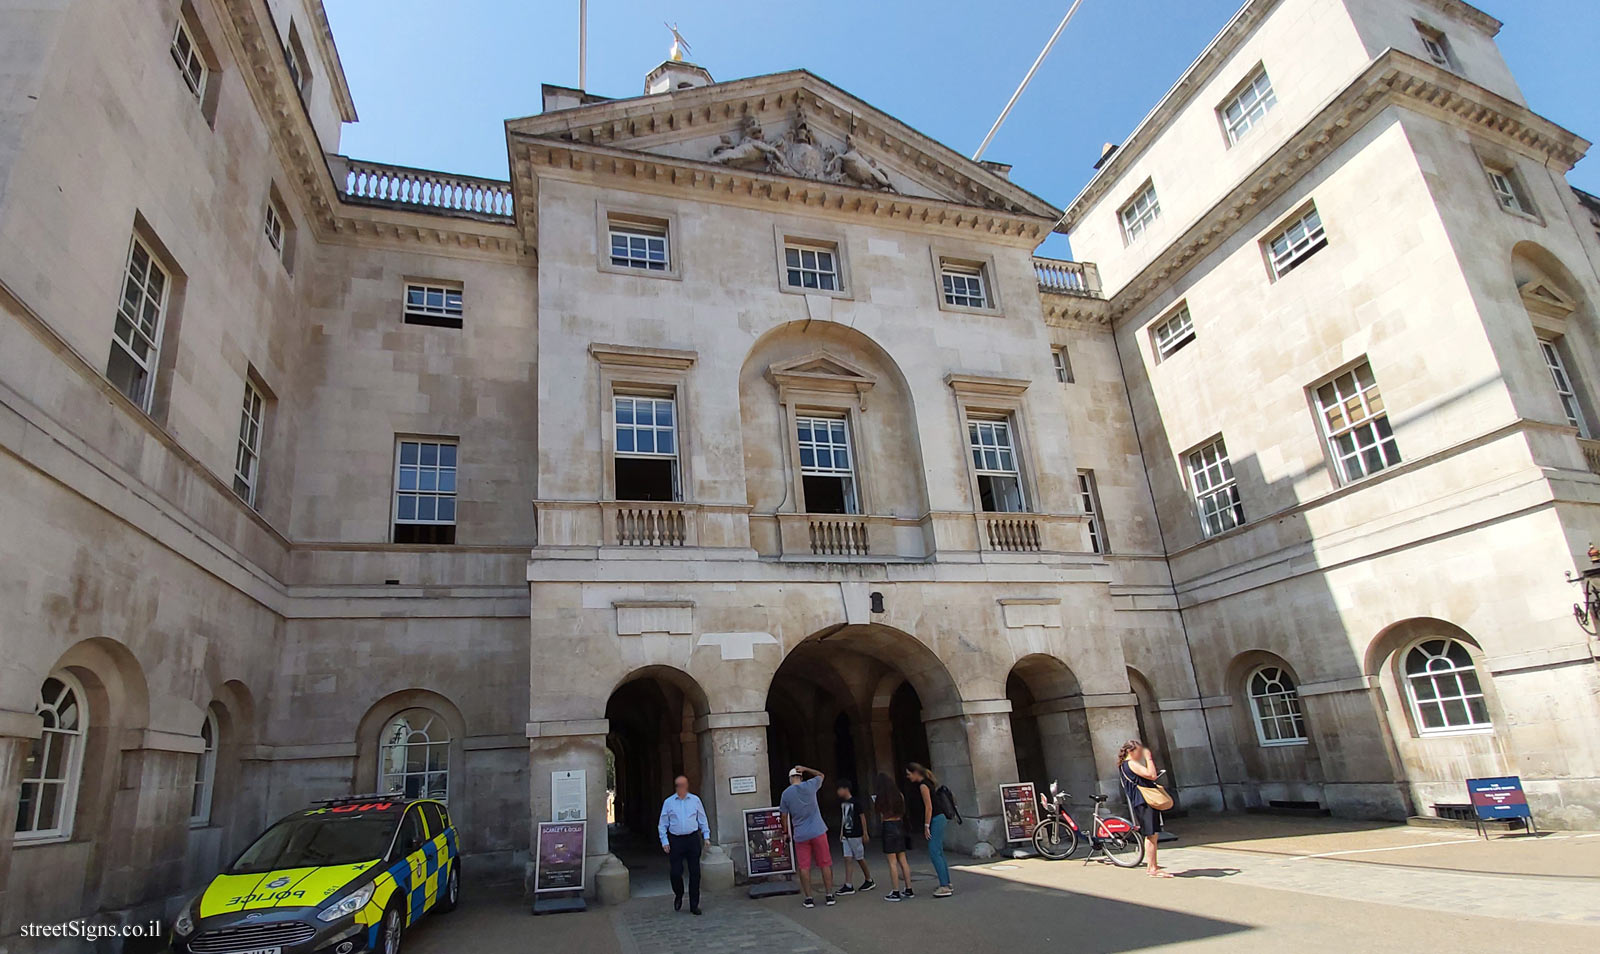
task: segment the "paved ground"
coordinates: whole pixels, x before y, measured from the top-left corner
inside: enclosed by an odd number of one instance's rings
[[[1215,818],[1174,821],[1181,840],[1162,847],[1162,860],[1178,877],[1168,880],[1082,861],[994,860],[957,866],[954,898],[935,900],[925,858],[914,856],[918,900],[891,906],[877,894],[842,898],[836,907],[804,910],[793,895],[754,902],[739,894],[707,895],[704,918],[674,913],[665,897],[636,898],[624,906],[534,918],[516,892],[468,892],[462,911],[425,922],[407,939],[407,954],[458,952],[467,936],[473,952],[570,951],[585,954],[756,954],[827,954],[914,950],[919,954],[976,954],[993,950],[1094,954],[1147,950],[1218,952],[1480,951],[1500,948],[1541,952],[1593,950],[1600,944],[1600,838],[1578,833],[1485,842],[1468,832],[1310,820]]]

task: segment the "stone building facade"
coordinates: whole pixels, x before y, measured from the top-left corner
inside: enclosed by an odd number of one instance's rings
[[[1597,205],[1561,179],[1589,144],[1529,111],[1492,43],[1497,21],[1454,0],[1252,0],[1064,211],[804,70],[726,82],[670,59],[624,100],[547,85],[540,114],[506,122],[509,182],[359,162],[339,154],[339,125],[357,118],[319,0],[78,1],[1,14],[7,64],[0,83],[0,495],[11,529],[0,541],[0,814],[18,821],[0,847],[0,949],[28,950],[19,925],[97,915],[132,922],[161,915],[277,816],[319,796],[396,788],[448,797],[475,881],[524,876],[534,823],[551,816],[553,772],[586,771],[590,874],[608,859],[608,772],[620,830],[647,830],[673,773],[690,775],[737,867],[741,809],[770,805],[794,761],[862,780],[915,759],[939,770],[968,816],[955,845],[981,855],[1001,844],[999,784],[1058,778],[1073,792],[1110,787],[1119,742],[1145,737],[1188,808],[1323,807],[1352,816],[1401,817],[1461,801],[1465,776],[1520,773],[1550,823],[1596,825],[1596,644],[1570,615],[1572,571],[1595,532],[1596,410]],[[1032,251],[1059,225],[1085,263],[1038,259]]]

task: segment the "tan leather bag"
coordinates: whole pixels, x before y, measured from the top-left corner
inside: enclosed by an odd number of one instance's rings
[[[1148,807],[1157,811],[1164,811],[1172,808],[1174,801],[1172,797],[1163,786],[1157,784],[1148,786],[1142,785],[1136,786],[1146,803]]]

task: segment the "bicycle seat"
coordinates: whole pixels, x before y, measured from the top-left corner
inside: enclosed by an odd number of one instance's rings
[[[1102,803],[1108,801],[1108,795],[1098,794],[1093,796],[1092,795],[1092,800],[1097,803]]]

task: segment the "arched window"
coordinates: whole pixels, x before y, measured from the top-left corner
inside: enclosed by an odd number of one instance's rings
[[[1280,667],[1268,666],[1255,670],[1248,682],[1248,691],[1259,741],[1263,745],[1299,744],[1307,741],[1304,719],[1296,686],[1290,674]]]
[[[204,750],[197,757],[192,793],[190,824],[194,826],[204,826],[210,823],[215,776],[218,729],[215,715],[208,710],[202,723],[201,736],[204,742]]]
[[[42,735],[32,742],[23,767],[16,830],[18,840],[66,839],[70,835],[79,782],[84,740],[88,719],[82,688],[66,673],[48,677],[42,684],[36,710],[43,723]]]
[[[1434,733],[1493,727],[1486,702],[1473,661],[1465,645],[1453,639],[1438,638],[1425,641],[1411,648],[1405,656],[1403,665],[1405,681],[1420,733]]]
[[[446,800],[448,793],[449,732],[442,720],[432,712],[424,709],[408,709],[390,721],[380,736],[378,781],[380,791],[404,795],[409,798],[428,797]]]

